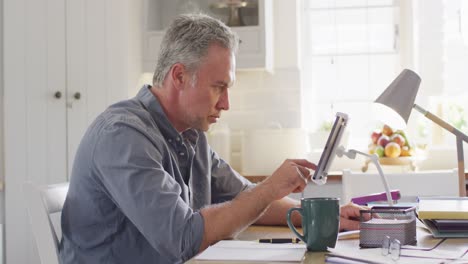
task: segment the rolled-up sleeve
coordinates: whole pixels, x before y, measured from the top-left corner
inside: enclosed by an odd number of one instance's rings
[[[247,189],[256,186],[242,176],[237,172],[228,164],[224,160],[220,158],[216,152],[210,149],[211,153],[211,160],[212,194],[212,203],[218,203],[231,200],[237,196],[241,192]]]
[[[101,131],[95,146],[93,154],[93,168],[108,195],[124,214],[159,254],[173,260],[174,263],[187,260],[196,255],[201,244],[204,228],[203,218],[199,212],[194,212],[186,202],[180,197],[181,187],[175,180],[164,168],[162,162],[164,156],[170,156],[162,143],[159,147],[155,142],[162,141],[158,136],[134,129],[130,126],[117,124]]]

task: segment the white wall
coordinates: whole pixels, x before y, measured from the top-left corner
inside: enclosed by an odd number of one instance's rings
[[[285,127],[300,127],[300,80],[298,38],[297,25],[296,21],[298,18],[297,1],[276,0],[273,6],[274,12],[273,12],[274,58],[274,67],[273,72],[269,72],[260,70],[252,70],[238,71],[236,83],[231,90],[231,109],[225,113],[224,121],[228,122],[231,128],[235,130],[244,129],[261,128],[269,125],[270,122],[278,122]]]
[[[4,156],[3,133],[3,120],[4,102],[3,75],[3,66],[4,68],[3,61],[4,63],[3,56],[3,24],[4,26],[3,17],[3,0],[0,0],[0,60],[0,118],[0,182],[4,182]],[[0,193],[0,221],[2,230],[0,230],[2,236],[0,236],[0,263],[4,263],[3,256],[4,256],[3,251],[4,253],[3,247],[4,243],[3,238],[4,209],[4,194],[2,190]]]
[[[266,128],[272,123],[280,123],[282,127],[288,128],[301,127],[301,99],[299,45],[299,30],[297,22],[300,18],[300,1],[276,0],[273,3],[273,45],[274,54],[273,63],[274,67],[272,72],[260,70],[252,70],[238,71],[235,85],[230,89],[231,109],[224,113],[221,121],[227,123],[231,130],[231,147],[233,154],[231,158],[231,165],[242,172],[239,161],[242,131],[251,129]]]

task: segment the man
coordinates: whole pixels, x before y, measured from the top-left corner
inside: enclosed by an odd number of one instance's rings
[[[77,152],[72,172],[69,190],[62,213],[63,238],[60,247],[60,255],[62,263],[180,263],[189,259],[219,240],[231,237],[252,223],[275,225],[285,224],[286,210],[299,204],[285,196],[292,192],[301,192],[305,187],[310,176],[309,169],[315,169],[315,165],[307,160],[286,160],[273,174],[260,184],[254,185],[242,177],[220,158],[208,145],[204,133],[221,115],[221,111],[229,109],[229,88],[235,80],[235,56],[238,40],[231,30],[219,21],[203,15],[188,15],[178,17],[168,29],[163,41],[152,86],[145,85],[135,98],[112,105],[94,121],[84,136]],[[357,222],[346,219],[358,215],[357,207],[350,205],[342,209],[342,228],[357,229]],[[300,226],[300,215],[292,220]]]

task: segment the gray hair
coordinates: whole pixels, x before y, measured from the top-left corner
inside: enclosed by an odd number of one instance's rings
[[[172,66],[177,63],[183,63],[193,74],[197,70],[202,60],[207,54],[210,44],[215,43],[219,44],[235,53],[237,52],[239,40],[237,35],[227,26],[217,19],[201,14],[186,14],[177,17],[168,28],[162,41],[156,67],[153,78],[153,85],[158,86],[162,86],[165,77]],[[192,80],[195,81],[195,73]]]

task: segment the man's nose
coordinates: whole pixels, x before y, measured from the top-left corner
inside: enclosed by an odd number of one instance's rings
[[[218,108],[224,110],[229,110],[230,105],[229,100],[229,94],[228,89],[225,89],[221,96],[220,97],[218,103]]]

